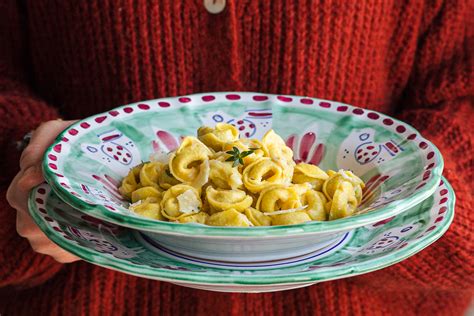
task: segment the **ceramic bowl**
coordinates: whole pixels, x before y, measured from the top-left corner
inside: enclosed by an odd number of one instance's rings
[[[319,249],[350,230],[389,218],[423,201],[435,191],[443,169],[443,160],[437,148],[409,125],[374,111],[359,108],[336,102],[304,97],[239,92],[235,93],[208,93],[146,101],[128,105],[84,119],[65,130],[46,152],[43,167],[46,179],[61,199],[88,215],[145,232],[149,237],[173,250],[202,258],[236,261],[252,261],[257,255],[266,261],[289,253],[296,256]],[[284,138],[295,154],[295,160],[319,165],[323,169],[350,169],[367,183],[362,202],[355,216],[327,222],[312,222],[290,226],[237,228],[163,222],[139,216],[129,211],[127,202],[123,200],[117,190],[119,183],[132,167],[148,159],[153,152],[174,150],[178,145],[182,136],[194,134],[200,125],[213,125],[219,122],[233,123],[244,137],[261,138],[271,127]],[[195,236],[201,237],[203,242],[195,243]]]
[[[454,193],[448,182],[444,178],[434,194],[419,204],[390,219],[360,227],[338,239],[333,243],[300,257],[289,257],[278,260],[238,263],[196,258],[175,252],[155,242],[139,231],[103,221],[85,214],[67,205],[52,192],[49,185],[43,184],[32,190],[29,201],[30,213],[37,224],[50,239],[66,250],[91,263],[126,273],[152,279],[170,282],[184,286],[214,291],[237,292],[265,292],[297,288],[324,281],[348,277],[377,270],[392,265],[413,255],[428,246],[442,236],[453,220],[455,198]]]

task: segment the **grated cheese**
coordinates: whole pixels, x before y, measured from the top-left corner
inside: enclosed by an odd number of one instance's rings
[[[183,213],[189,214],[195,212],[199,212],[199,207],[200,203],[193,191],[189,190],[188,190],[178,196],[177,197],[178,202],[179,206],[179,210],[182,214]]]
[[[209,178],[210,171],[210,167],[209,160],[205,160],[202,164],[201,162],[199,173],[197,177],[192,184],[193,187],[198,188],[202,187],[202,186],[208,182]]]
[[[164,163],[164,164],[168,164],[169,162],[170,156],[169,154],[171,153],[167,153],[163,151],[159,151],[152,153],[149,157],[150,161]]]

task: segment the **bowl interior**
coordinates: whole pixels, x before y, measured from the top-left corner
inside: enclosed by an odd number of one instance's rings
[[[442,158],[435,146],[421,136],[409,125],[379,113],[334,102],[310,98],[249,93],[213,93],[146,101],[125,106],[82,120],[63,132],[45,154],[44,170],[47,180],[59,196],[72,205],[95,216],[116,222],[132,223],[153,227],[158,221],[142,217],[129,211],[127,202],[121,198],[117,188],[121,180],[133,166],[149,159],[150,155],[156,151],[171,151],[178,146],[182,137],[188,135],[195,135],[197,128],[203,125],[214,125],[220,121],[236,125],[243,137],[259,139],[272,127],[293,150],[295,160],[318,165],[325,170],[342,168],[351,170],[366,182],[362,203],[355,217],[363,217],[368,212],[374,215],[373,221],[390,216],[423,200],[435,190],[443,168]],[[347,218],[333,222],[343,221],[348,222]],[[129,222],[125,218],[136,218]],[[160,222],[172,226],[177,224]]]

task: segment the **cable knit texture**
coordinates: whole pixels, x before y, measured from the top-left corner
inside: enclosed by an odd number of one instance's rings
[[[208,14],[201,1],[90,0],[28,1],[5,0],[0,3],[0,147],[4,156],[1,162],[0,191],[0,315],[118,315],[122,314],[209,315],[217,314],[230,315],[462,315],[472,298],[474,281],[473,240],[474,209],[472,193],[473,163],[473,54],[472,1],[408,0],[315,1],[309,0],[228,0],[225,10],[218,15]],[[256,91],[272,93],[304,95],[344,102],[394,115],[412,124],[439,147],[445,158],[445,175],[455,188],[457,196],[456,216],[450,230],[435,244],[403,262],[376,272],[348,279],[322,283],[307,288],[267,294],[222,294],[184,288],[167,283],[141,279],[81,262],[61,266],[48,257],[34,253],[15,231],[15,211],[8,206],[4,196],[8,185],[18,168],[18,155],[13,143],[42,122],[60,116],[70,119],[79,118],[135,101],[206,91]]]

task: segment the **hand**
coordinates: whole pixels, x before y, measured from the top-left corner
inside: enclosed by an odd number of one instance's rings
[[[76,121],[66,121],[56,120],[43,123],[33,134],[30,143],[24,150],[20,159],[20,171],[13,180],[8,189],[7,194],[7,199],[10,205],[17,210],[16,229],[19,235],[27,239],[34,251],[53,257],[57,261],[63,263],[73,262],[80,259],[67,252],[49,240],[34,222],[28,212],[28,208],[27,204],[29,192],[36,186],[44,182],[41,166],[44,152],[59,133]]]

